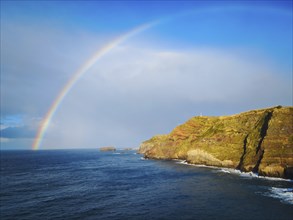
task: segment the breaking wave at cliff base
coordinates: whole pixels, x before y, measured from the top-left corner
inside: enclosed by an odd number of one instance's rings
[[[271,187],[269,190],[271,191],[263,195],[279,199],[281,202],[293,205],[293,188],[283,188]]]

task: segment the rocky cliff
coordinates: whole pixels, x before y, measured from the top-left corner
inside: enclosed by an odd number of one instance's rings
[[[161,159],[183,159],[190,163],[233,168],[246,172],[256,172],[260,175],[293,179],[293,107],[284,107],[278,106],[276,107],[251,111],[229,116],[211,117],[201,116],[192,118],[185,123],[176,127],[170,134],[156,136],[144,142],[140,146],[139,153],[144,154],[146,158]]]

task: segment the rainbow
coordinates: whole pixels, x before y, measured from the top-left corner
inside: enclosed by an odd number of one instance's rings
[[[112,41],[100,49],[91,56],[73,75],[68,81],[62,89],[50,107],[48,111],[42,121],[37,132],[37,134],[33,142],[32,149],[34,150],[38,150],[40,146],[45,133],[47,129],[50,124],[52,118],[56,112],[58,108],[66,96],[77,82],[95,63],[104,55],[110,51],[124,41],[133,36],[159,23],[160,22],[156,21],[141,25],[133,29]]]
[[[89,58],[73,75],[65,85],[56,98],[42,121],[40,125],[33,143],[32,148],[34,150],[38,150],[40,146],[45,133],[49,125],[52,118],[60,105],[66,96],[72,88],[83,75],[104,55],[110,51],[124,41],[133,36],[160,23],[167,22],[176,18],[184,16],[195,13],[202,13],[210,11],[233,10],[254,10],[259,11],[252,7],[243,7],[233,6],[231,7],[220,7],[204,8],[200,10],[194,10],[192,9],[172,16],[168,16],[160,19],[160,20],[144,24],[137,27],[122,35],[109,43],[100,49]],[[291,11],[273,8],[262,8],[263,11],[267,13],[275,13],[285,15],[292,17],[292,13]]]

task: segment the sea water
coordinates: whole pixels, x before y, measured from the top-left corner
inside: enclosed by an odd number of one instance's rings
[[[100,152],[95,150],[61,150],[19,151],[1,151],[0,219],[123,219],[169,219],[293,219],[293,182],[280,179],[260,178],[251,174],[243,174],[234,170],[205,167],[190,166],[181,161],[144,160],[142,156],[133,151]]]

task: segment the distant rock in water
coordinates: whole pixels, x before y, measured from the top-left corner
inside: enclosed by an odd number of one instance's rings
[[[198,164],[222,167],[226,167],[238,169],[245,172],[255,172],[263,176],[277,177],[293,179],[293,107],[284,107],[278,106],[276,107],[251,111],[229,116],[211,117],[203,116],[193,117],[185,123],[176,127],[170,134],[164,135],[158,135],[144,142],[140,145],[139,152],[145,155],[146,158],[161,159],[182,159],[192,164]]]
[[[99,150],[104,152],[107,151],[116,151],[116,148],[111,146],[107,147],[102,147],[98,149],[101,149]]]

